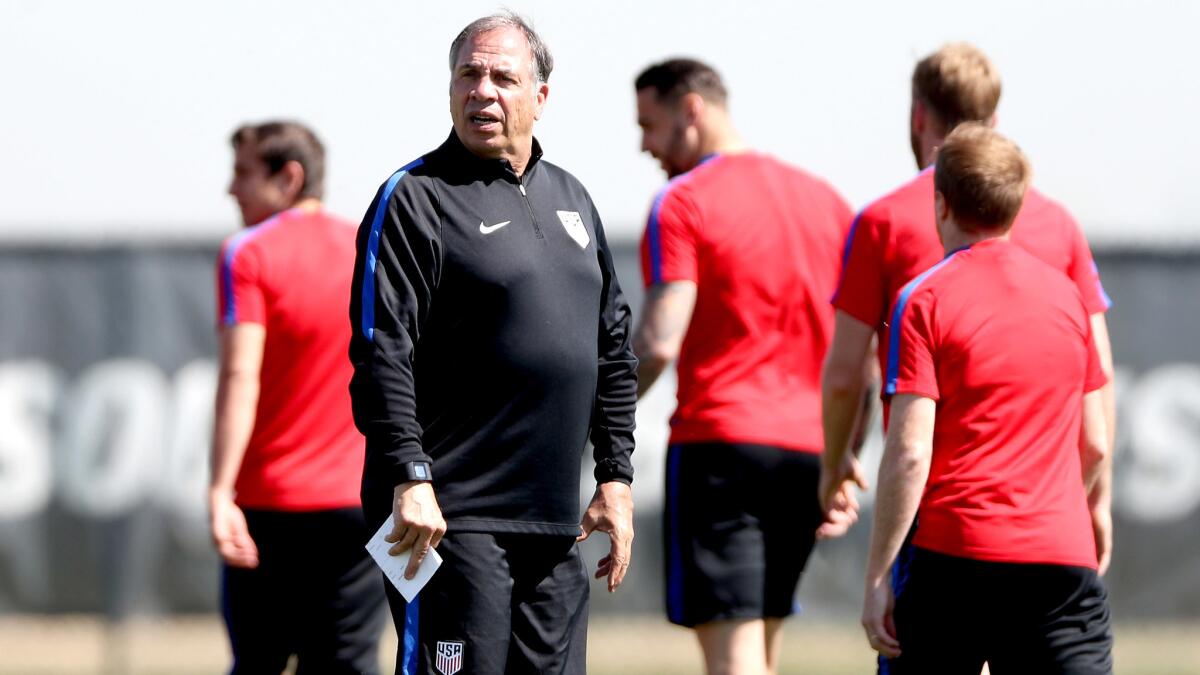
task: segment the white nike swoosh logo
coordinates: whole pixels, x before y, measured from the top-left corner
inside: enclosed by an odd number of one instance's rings
[[[486,235],[491,233],[509,224],[512,221],[504,221],[491,226],[487,226],[481,221],[479,228],[480,232]]]

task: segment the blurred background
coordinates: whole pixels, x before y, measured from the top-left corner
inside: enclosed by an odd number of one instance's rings
[[[285,117],[312,125],[328,147],[327,206],[357,220],[390,172],[439,144],[448,131],[448,46],[466,22],[499,8],[490,2],[203,2],[3,0],[0,4],[0,538],[0,672],[215,672],[225,666],[225,647],[216,616],[218,564],[209,542],[204,500],[215,374],[215,256],[221,240],[240,226],[235,203],[225,194],[233,162],[227,136],[242,122]],[[630,302],[641,304],[637,244],[651,199],[665,180],[655,161],[640,153],[631,80],[642,67],[667,56],[690,55],[711,62],[727,80],[734,118],[751,144],[828,178],[857,209],[915,174],[908,138],[909,75],[916,60],[950,40],[969,40],[989,53],[1005,80],[998,125],[1031,156],[1037,186],[1072,209],[1088,236],[1113,306],[1108,316],[1118,371],[1119,423],[1114,502],[1116,550],[1108,581],[1127,665],[1139,648],[1150,660],[1121,671],[1200,673],[1200,317],[1199,80],[1191,75],[1200,59],[1194,35],[1200,4],[1189,2],[1019,1],[987,5],[949,1],[813,3],[628,2],[578,3],[524,0],[510,6],[530,18],[553,50],[556,64],[547,109],[536,131],[549,160],[570,170],[590,189],[604,219]],[[645,672],[693,672],[700,664],[686,633],[670,631],[662,622],[660,520],[667,419],[674,405],[673,381],[667,379],[640,406],[635,488],[639,533],[631,577],[616,596],[594,595],[593,652],[613,649],[607,635],[665,636],[645,643],[647,655],[678,653],[682,661]],[[831,650],[850,654],[855,667],[794,665],[808,672],[868,672],[871,656],[855,632],[868,527],[864,522],[846,538],[819,546],[798,596],[804,611],[784,652]],[[160,666],[142,666],[143,645],[190,641],[209,659],[166,653]],[[54,666],[55,646],[72,634],[93,658]],[[873,476],[879,453],[878,434],[866,453]],[[592,561],[603,546],[589,541]]]

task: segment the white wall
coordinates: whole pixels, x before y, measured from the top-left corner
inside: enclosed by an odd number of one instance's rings
[[[1005,78],[999,125],[1032,156],[1039,186],[1074,209],[1094,243],[1200,241],[1200,207],[1194,158],[1200,155],[1200,85],[1194,74],[1200,55],[1193,32],[1200,23],[1200,2],[1029,1],[983,4],[948,1],[840,3],[660,2],[515,0],[510,6],[532,18],[557,56],[549,107],[537,131],[550,159],[576,173],[591,190],[614,237],[637,237],[651,196],[663,179],[654,162],[639,153],[630,80],[643,65],[669,55],[686,54],[710,60],[731,86],[734,115],[752,144],[826,175],[856,207],[889,190],[914,172],[907,139],[908,76],[916,59],[948,40],[967,38],[991,53]],[[236,210],[224,193],[231,159],[226,136],[240,122],[284,115],[309,122],[330,148],[329,201],[332,208],[357,219],[390,171],[438,144],[448,131],[446,48],[457,31],[470,20],[498,8],[491,2],[321,2],[16,1],[0,2],[0,239],[77,240],[140,237],[216,237],[236,227]]]

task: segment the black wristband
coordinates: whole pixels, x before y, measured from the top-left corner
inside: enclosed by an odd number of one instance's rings
[[[422,481],[432,481],[432,468],[431,463],[423,461],[406,462],[403,466],[407,482]]]

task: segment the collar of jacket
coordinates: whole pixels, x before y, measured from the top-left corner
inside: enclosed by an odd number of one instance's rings
[[[502,175],[520,183],[508,160],[487,158],[479,156],[467,149],[452,128],[447,139],[438,149],[439,154],[445,154],[455,168],[474,175]],[[530,158],[523,175],[529,175],[542,157],[543,153],[539,142],[535,137],[532,141],[532,149]]]

